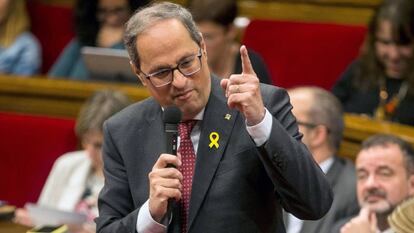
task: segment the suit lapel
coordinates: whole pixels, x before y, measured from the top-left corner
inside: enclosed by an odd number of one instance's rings
[[[213,179],[215,173],[226,147],[234,125],[235,121],[238,116],[238,112],[235,110],[229,110],[226,99],[217,79],[212,78],[212,90],[206,107],[201,126],[201,131],[193,180],[189,214],[189,230],[197,214]],[[218,148],[215,147],[210,138],[211,133],[215,133],[214,132],[218,134]]]
[[[142,145],[144,145],[143,150],[143,154],[148,158],[143,158],[140,162],[144,161],[148,163],[146,167],[152,168],[161,153],[166,153],[166,146],[164,129],[162,122],[162,112],[161,107],[157,104],[155,107],[146,112],[146,119],[148,124],[139,132],[139,136],[137,140],[143,141]]]
[[[326,175],[327,181],[328,179],[329,183],[331,186],[332,187],[335,185],[340,175],[340,171],[342,170],[342,166],[343,166],[339,158],[335,156],[334,157],[334,161],[331,166]]]

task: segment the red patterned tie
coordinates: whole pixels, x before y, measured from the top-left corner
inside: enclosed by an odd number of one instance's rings
[[[181,211],[181,233],[187,233],[188,215],[191,191],[193,174],[195,162],[196,159],[193,144],[190,135],[193,128],[197,121],[192,120],[192,121],[181,122],[179,125],[180,145],[178,151],[181,155],[182,163],[180,170],[183,176],[183,183],[182,198],[180,203]]]

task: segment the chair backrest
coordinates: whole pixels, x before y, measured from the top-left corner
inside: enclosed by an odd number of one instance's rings
[[[61,6],[44,3],[38,0],[34,0],[32,1],[27,1],[27,8],[30,16],[31,24],[31,31],[38,39],[42,48],[42,73],[46,73],[53,64],[64,48],[74,36],[73,15],[73,8],[68,6]]]
[[[74,128],[75,120],[70,119],[56,118],[41,116],[25,115],[0,112],[0,178],[0,200],[5,200],[16,206],[22,206],[27,202],[36,202],[46,179],[56,158],[66,152],[76,150],[77,139],[74,133]]]
[[[315,85],[326,89],[330,89],[340,75],[351,61],[357,57],[365,36],[366,30],[366,26],[356,26],[322,23],[317,23],[297,22],[273,20],[252,20],[245,31],[242,42],[248,47],[261,54],[270,70],[274,84],[286,88],[302,85]]]

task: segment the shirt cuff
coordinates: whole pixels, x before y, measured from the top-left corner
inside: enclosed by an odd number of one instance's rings
[[[147,200],[141,207],[139,211],[138,216],[136,228],[138,233],[164,233],[168,230],[166,226],[155,221],[152,217],[149,211],[149,200]]]
[[[263,120],[259,123],[255,125],[251,126],[246,125],[247,130],[250,136],[251,136],[255,143],[258,147],[263,145],[269,139],[271,131],[272,125],[272,116],[269,111],[265,108],[265,116]]]

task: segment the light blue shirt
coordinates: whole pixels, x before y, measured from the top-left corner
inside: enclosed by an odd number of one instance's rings
[[[10,46],[6,48],[0,47],[0,73],[9,74],[19,75],[24,76],[29,76],[37,73],[40,71],[41,63],[41,49],[38,41],[32,34],[28,32],[24,32],[16,38],[16,39]]]

